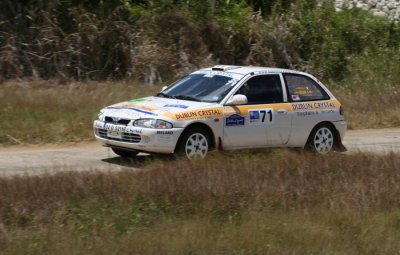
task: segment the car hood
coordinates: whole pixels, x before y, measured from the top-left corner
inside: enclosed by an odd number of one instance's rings
[[[164,115],[168,115],[168,113],[175,114],[186,111],[191,110],[199,109],[200,108],[216,106],[216,103],[202,102],[183,100],[165,98],[155,97],[147,97],[145,98],[135,99],[111,105],[102,109],[102,113],[106,116],[110,116],[120,118],[132,119],[147,118],[153,118],[158,117]]]

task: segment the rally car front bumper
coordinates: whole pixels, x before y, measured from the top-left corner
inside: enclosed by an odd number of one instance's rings
[[[124,148],[138,151],[158,153],[172,153],[174,152],[179,138],[183,131],[183,128],[161,129],[148,128],[129,126],[107,123],[97,120],[95,120],[93,125],[95,138],[106,146],[113,147]]]

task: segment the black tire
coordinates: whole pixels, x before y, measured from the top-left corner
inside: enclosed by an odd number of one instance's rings
[[[311,132],[306,145],[306,149],[321,154],[326,154],[334,150],[334,149],[336,145],[336,130],[330,124],[326,123],[322,123],[318,125],[317,125]]]
[[[186,156],[190,160],[200,159],[204,159],[207,153],[210,149],[211,143],[210,136],[208,132],[201,128],[193,128],[184,132],[180,138],[178,144],[176,152],[180,155]]]
[[[128,158],[132,158],[137,156],[138,152],[134,151],[124,150],[123,149],[111,148],[115,154],[116,154],[122,157]]]

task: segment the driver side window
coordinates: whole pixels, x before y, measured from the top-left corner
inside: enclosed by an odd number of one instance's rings
[[[257,76],[250,79],[245,83],[242,86],[235,94],[242,94],[247,96],[248,101],[247,105],[264,104],[279,103],[283,102],[283,94],[282,90],[281,81],[279,75],[264,75],[260,76]]]

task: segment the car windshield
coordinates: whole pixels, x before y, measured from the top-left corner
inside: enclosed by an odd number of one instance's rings
[[[211,72],[207,73],[197,73],[191,74],[179,80],[173,84],[163,91],[157,94],[158,97],[163,97],[180,99],[187,100],[207,102],[218,102],[222,100],[237,83],[239,81],[235,77],[231,77],[222,75],[218,75]]]

